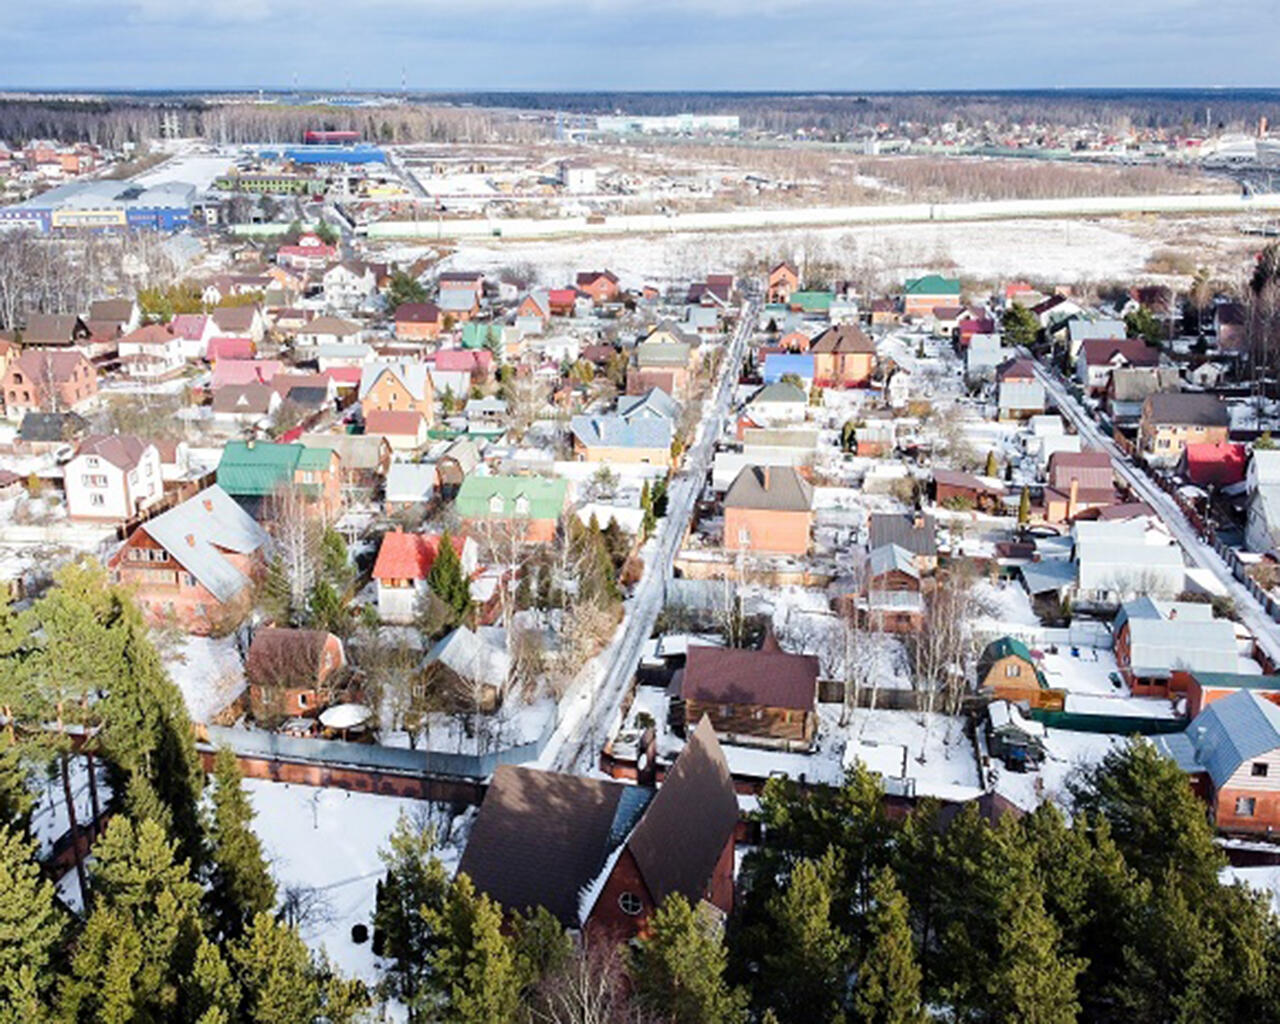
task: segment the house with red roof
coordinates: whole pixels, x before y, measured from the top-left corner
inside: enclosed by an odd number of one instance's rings
[[[152,381],[169,379],[181,373],[186,365],[182,349],[182,339],[166,324],[148,324],[120,338],[117,349],[120,362],[125,373],[132,377]]]
[[[996,330],[996,325],[994,320],[986,316],[971,316],[960,319],[957,325],[958,340],[962,348],[967,348],[972,337],[976,334],[994,334]]]
[[[428,424],[420,412],[411,410],[401,411],[373,409],[366,412],[364,423],[366,434],[385,437],[391,448],[397,451],[415,451],[425,446],[428,440]]]
[[[169,321],[169,326],[181,340],[184,358],[191,360],[206,358],[207,342],[217,334],[212,318],[204,314],[177,314]]]
[[[486,349],[443,349],[436,352],[431,359],[437,372],[464,372],[470,374],[473,385],[483,385],[493,376],[493,353]]]
[[[573,288],[562,288],[560,289],[551,289],[546,293],[552,316],[573,316],[578,294],[577,290]]]
[[[273,359],[259,360],[220,359],[214,367],[210,387],[215,391],[222,387],[230,385],[269,384],[277,373],[281,372],[283,365],[282,361]]]
[[[442,534],[407,533],[397,529],[383,535],[372,574],[376,586],[378,611],[383,622],[408,623],[413,621],[420,598],[428,591],[427,580],[438,554]],[[459,557],[464,575],[471,578],[478,569],[478,547],[472,537],[454,536],[451,541]]]
[[[774,266],[769,272],[767,284],[766,301],[771,304],[778,303],[788,303],[793,292],[800,289],[799,271],[789,261],[784,261]]]
[[[8,418],[19,420],[29,412],[60,412],[76,411],[86,407],[98,393],[96,372],[85,356],[75,349],[62,351],[26,349],[9,362],[0,381],[0,392],[3,396],[5,413]]]
[[[1245,480],[1248,458],[1245,444],[1226,442],[1200,442],[1187,444],[1183,456],[1183,474],[1192,483],[1201,487],[1225,487],[1241,483]]]
[[[209,362],[214,363],[221,359],[242,360],[253,360],[256,351],[255,344],[251,338],[243,337],[220,337],[209,338],[204,358]]]
[[[315,270],[322,270],[338,257],[337,246],[325,244],[318,236],[308,234],[301,237],[298,244],[281,246],[277,251],[276,258],[278,265],[302,271]]]

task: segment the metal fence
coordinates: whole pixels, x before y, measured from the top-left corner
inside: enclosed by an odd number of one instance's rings
[[[499,764],[517,764],[535,760],[542,754],[555,729],[555,716],[549,718],[539,736],[531,741],[477,754],[395,747],[304,737],[295,737],[277,733],[209,725],[206,729],[210,744],[216,747],[225,745],[238,755],[301,763],[342,766],[415,775],[478,779],[488,778]]]

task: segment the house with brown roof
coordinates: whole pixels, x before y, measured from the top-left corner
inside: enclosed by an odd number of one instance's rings
[[[785,653],[770,633],[760,650],[690,645],[678,685],[685,710],[685,723],[691,731],[704,717],[712,723],[717,735],[732,743],[778,746],[788,749],[808,749],[816,733],[816,713],[819,661],[816,656]]]
[[[329,685],[346,665],[345,651],[340,637],[322,630],[264,627],[255,631],[245,661],[245,675],[249,685],[250,705],[256,721],[273,723],[285,718],[318,716],[330,702]]]
[[[1141,415],[1143,403],[1148,396],[1157,392],[1178,389],[1181,382],[1179,369],[1174,366],[1148,366],[1144,367],[1117,367],[1111,371],[1105,392],[1105,408],[1116,425],[1136,425]]]
[[[211,406],[214,422],[224,429],[233,430],[255,427],[261,423],[272,419],[282,403],[282,395],[270,385],[261,383],[229,384],[214,390]]]
[[[875,345],[857,325],[841,324],[830,328],[815,339],[809,349],[814,361],[814,386],[839,388],[864,387],[870,383],[874,367]]]
[[[1117,497],[1110,455],[1101,451],[1086,450],[1081,452],[1057,451],[1050,456],[1044,493],[1045,520],[1052,523],[1072,522],[1082,513],[1107,507],[1117,503]]]
[[[472,827],[457,871],[470,877],[477,889],[499,903],[507,916],[543,906],[567,928],[614,942],[647,934],[652,913],[669,896],[678,892],[697,908],[705,904],[719,918],[732,912],[735,834],[739,813],[731,775],[711,723],[704,719],[694,730],[656,792],[649,787],[507,765],[497,767]]]
[[[727,490],[724,500],[724,547],[729,550],[766,554],[803,555],[809,551],[813,512],[813,488],[793,466],[744,466]]]
[[[1076,377],[1090,394],[1100,394],[1106,390],[1112,374],[1116,369],[1133,368],[1154,368],[1160,364],[1160,350],[1149,345],[1142,338],[1124,338],[1120,339],[1089,339],[1082,342],[1076,360]]]
[[[579,292],[590,296],[594,305],[600,305],[617,300],[620,294],[619,279],[610,271],[606,269],[599,271],[579,272],[576,277],[576,287]]]
[[[871,513],[868,523],[868,548],[873,551],[887,545],[895,545],[909,552],[916,567],[922,573],[932,572],[937,566],[937,529],[935,521],[932,517],[921,512],[907,513]]]
[[[184,340],[169,325],[156,323],[141,327],[120,338],[117,343],[117,351],[121,365],[125,373],[132,377],[153,381],[170,379],[181,374],[186,365]]]
[[[11,419],[21,419],[27,412],[61,412],[81,410],[91,403],[98,393],[96,372],[83,354],[75,350],[32,349],[27,348],[11,361],[0,379],[0,392],[4,396],[5,416]]]
[[[784,304],[788,303],[791,295],[799,289],[800,284],[798,271],[789,261],[784,261],[774,266],[769,272],[766,293],[766,301],[771,304],[779,303]]]
[[[1228,439],[1230,420],[1227,406],[1212,394],[1169,391],[1152,394],[1144,400],[1138,433],[1139,451],[1153,465],[1174,466],[1182,459],[1186,445],[1190,443],[1225,443]]]
[[[262,341],[267,328],[261,311],[256,305],[217,307],[210,315],[213,324],[212,335],[227,337],[230,336],[251,338],[256,344]]]
[[[1004,486],[993,479],[959,471],[936,469],[934,473],[934,499],[937,504],[950,509],[977,510],[992,513],[999,512],[1003,508]]]
[[[24,347],[70,348],[88,341],[91,335],[88,325],[80,316],[73,314],[56,314],[32,313],[26,317],[26,325],[22,332],[22,340]]]
[[[163,478],[159,452],[154,445],[135,436],[94,434],[83,438],[71,460],[65,464],[63,480],[69,517],[73,519],[122,522],[163,497]]]
[[[432,340],[438,337],[442,329],[443,317],[439,307],[433,301],[418,303],[407,302],[401,304],[396,308],[394,320],[394,333],[397,340]]]
[[[364,420],[365,434],[385,437],[393,451],[417,451],[427,444],[428,436],[428,425],[421,413],[414,410],[399,411],[372,409],[365,413]]]

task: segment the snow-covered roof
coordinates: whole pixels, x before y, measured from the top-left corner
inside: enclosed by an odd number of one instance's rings
[[[268,534],[221,487],[215,484],[144,524],[142,529],[168,552],[188,572],[221,601],[229,600],[249,584],[249,579],[223,555],[221,549],[239,554],[250,554],[268,543]]]

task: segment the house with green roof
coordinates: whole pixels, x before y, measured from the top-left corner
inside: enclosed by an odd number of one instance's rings
[[[252,440],[229,442],[224,448],[216,473],[217,484],[252,515],[260,520],[271,515],[269,499],[292,490],[304,498],[310,510],[328,519],[336,515],[340,507],[340,457],[334,450],[327,448],[311,448],[298,443],[279,443]]]
[[[792,292],[789,301],[789,308],[803,313],[814,314],[828,314],[835,296],[830,292],[810,290]]]
[[[488,525],[498,525],[515,522],[524,524],[523,540],[535,543],[546,543],[554,538],[560,518],[568,505],[568,484],[566,480],[532,476],[501,475],[481,476],[472,474],[465,477],[460,485],[455,501],[458,514],[473,529],[482,530]]]
[[[1007,636],[991,642],[983,651],[978,661],[978,682],[980,691],[996,699],[1014,702],[1037,699],[1041,691],[1048,688],[1047,680],[1026,644],[1016,638]]]
[[[907,280],[904,289],[904,313],[911,316],[930,316],[936,306],[956,306],[960,304],[961,288],[959,279],[946,278],[936,274],[932,274]]]
[[[473,321],[468,321],[462,324],[460,338],[460,345],[466,349],[483,349],[499,343],[502,337],[502,329],[500,325],[489,323]]]

